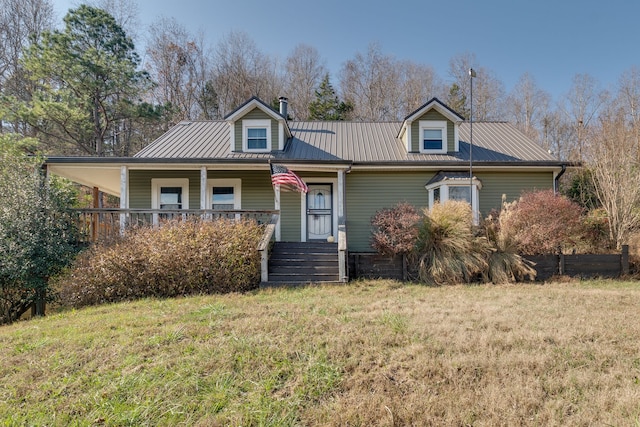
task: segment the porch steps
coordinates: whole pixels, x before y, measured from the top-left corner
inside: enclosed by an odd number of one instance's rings
[[[276,242],[272,249],[269,261],[268,272],[268,282],[262,286],[272,286],[314,283],[336,283],[340,281],[339,274],[338,243],[317,242]]]

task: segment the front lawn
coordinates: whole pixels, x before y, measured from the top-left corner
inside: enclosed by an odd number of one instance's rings
[[[0,327],[0,425],[10,425],[431,425],[637,425],[640,421],[640,284],[633,282],[590,281],[539,285],[426,287],[385,281],[362,281],[346,285],[263,290],[248,293],[122,303],[54,314],[44,318]]]

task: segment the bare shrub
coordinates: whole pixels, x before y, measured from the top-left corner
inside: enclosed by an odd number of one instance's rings
[[[579,205],[563,196],[555,195],[552,190],[525,192],[519,199],[511,203],[504,204],[500,215],[501,230],[517,243],[518,252],[532,255],[556,253],[560,250],[574,249],[583,240],[584,232],[582,221],[583,210]]]
[[[487,259],[491,250],[486,238],[475,235],[472,223],[472,215],[470,206],[467,202],[455,201],[449,201],[443,204],[435,204],[431,210],[425,210],[425,214],[419,229],[419,235],[417,243],[418,270],[421,281],[441,285],[445,284],[468,283],[476,279],[488,268]]]
[[[406,202],[401,202],[391,208],[385,208],[378,211],[371,219],[371,223],[374,228],[372,239],[372,246],[375,250],[384,255],[389,255],[408,254],[414,250],[418,234],[418,226],[421,216],[417,209],[412,205]]]
[[[140,228],[120,241],[110,245],[96,245],[79,256],[73,267],[55,281],[61,304],[75,307],[148,297],[172,297],[202,293],[217,293],[246,291],[258,286],[260,275],[260,260],[256,248],[263,229],[253,221],[221,220],[212,221],[170,221],[158,229]]]

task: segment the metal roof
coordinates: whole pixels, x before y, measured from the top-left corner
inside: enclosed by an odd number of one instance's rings
[[[469,162],[469,152],[470,122],[461,123],[459,127],[459,152],[439,154],[408,153],[404,144],[397,136],[402,122],[360,122],[328,121],[288,122],[293,137],[287,141],[284,151],[267,153],[244,153],[231,151],[229,124],[224,121],[184,121],[175,126],[134,156],[139,159],[219,159],[223,160],[244,159],[270,159],[318,162],[388,163],[411,163],[415,162],[444,163],[456,163]],[[530,162],[560,162],[508,122],[473,122],[473,161],[509,163]]]

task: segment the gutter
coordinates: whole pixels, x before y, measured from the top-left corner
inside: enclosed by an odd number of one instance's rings
[[[559,180],[566,171],[567,170],[567,166],[564,162],[561,166],[562,169],[561,170],[556,176],[554,179],[554,194],[556,194],[557,196],[559,189]]]

